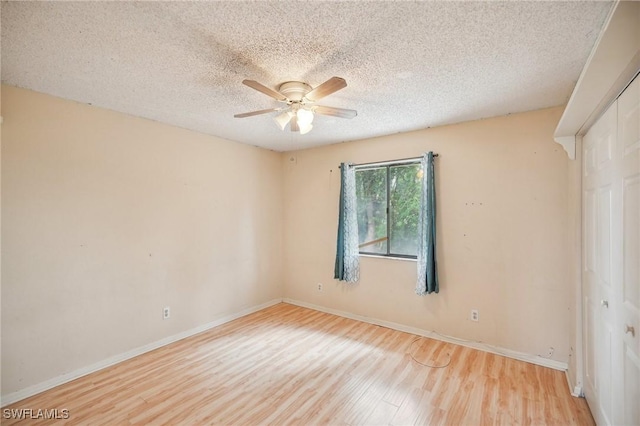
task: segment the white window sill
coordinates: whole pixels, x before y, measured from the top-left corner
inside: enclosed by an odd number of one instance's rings
[[[360,257],[373,258],[380,259],[384,259],[397,260],[404,261],[417,262],[417,259],[400,257],[388,256],[383,256],[368,254],[359,254]]]

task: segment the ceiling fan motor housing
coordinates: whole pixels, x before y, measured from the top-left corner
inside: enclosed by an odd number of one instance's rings
[[[311,91],[312,87],[304,82],[294,81],[290,81],[281,84],[278,89],[279,92],[284,95],[290,100],[294,102],[301,102],[305,95]]]

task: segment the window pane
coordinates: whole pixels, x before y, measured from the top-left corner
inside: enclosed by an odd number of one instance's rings
[[[390,212],[389,216],[390,226],[390,254],[416,255],[418,243],[418,221],[421,187],[421,167],[419,163],[410,165],[394,166],[389,167],[389,176],[390,186],[389,190],[390,202]]]
[[[358,218],[358,225],[360,252],[374,253],[383,254],[387,254],[387,226],[386,209],[387,205],[386,192],[386,167],[381,168],[358,170],[356,172],[356,187]],[[380,239],[384,240],[371,244],[367,244]]]

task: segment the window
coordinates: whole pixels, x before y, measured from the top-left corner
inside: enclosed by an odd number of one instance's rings
[[[362,166],[356,169],[356,190],[358,214],[359,250],[361,254],[368,254],[386,256],[416,258],[418,246],[418,222],[422,176],[422,170],[419,162],[414,161],[407,163],[388,163],[384,165],[368,166]]]

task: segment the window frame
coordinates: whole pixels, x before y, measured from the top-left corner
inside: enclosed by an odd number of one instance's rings
[[[370,257],[395,258],[406,260],[417,260],[417,255],[395,254],[390,252],[390,239],[391,221],[389,220],[391,203],[390,190],[390,181],[389,177],[390,171],[390,167],[398,166],[411,165],[415,164],[420,165],[422,160],[420,157],[414,158],[402,160],[388,161],[376,163],[369,163],[357,165],[354,166],[355,172],[385,168],[386,186],[386,220],[387,248],[386,253],[378,253],[362,251],[360,245],[358,247],[358,254]]]

